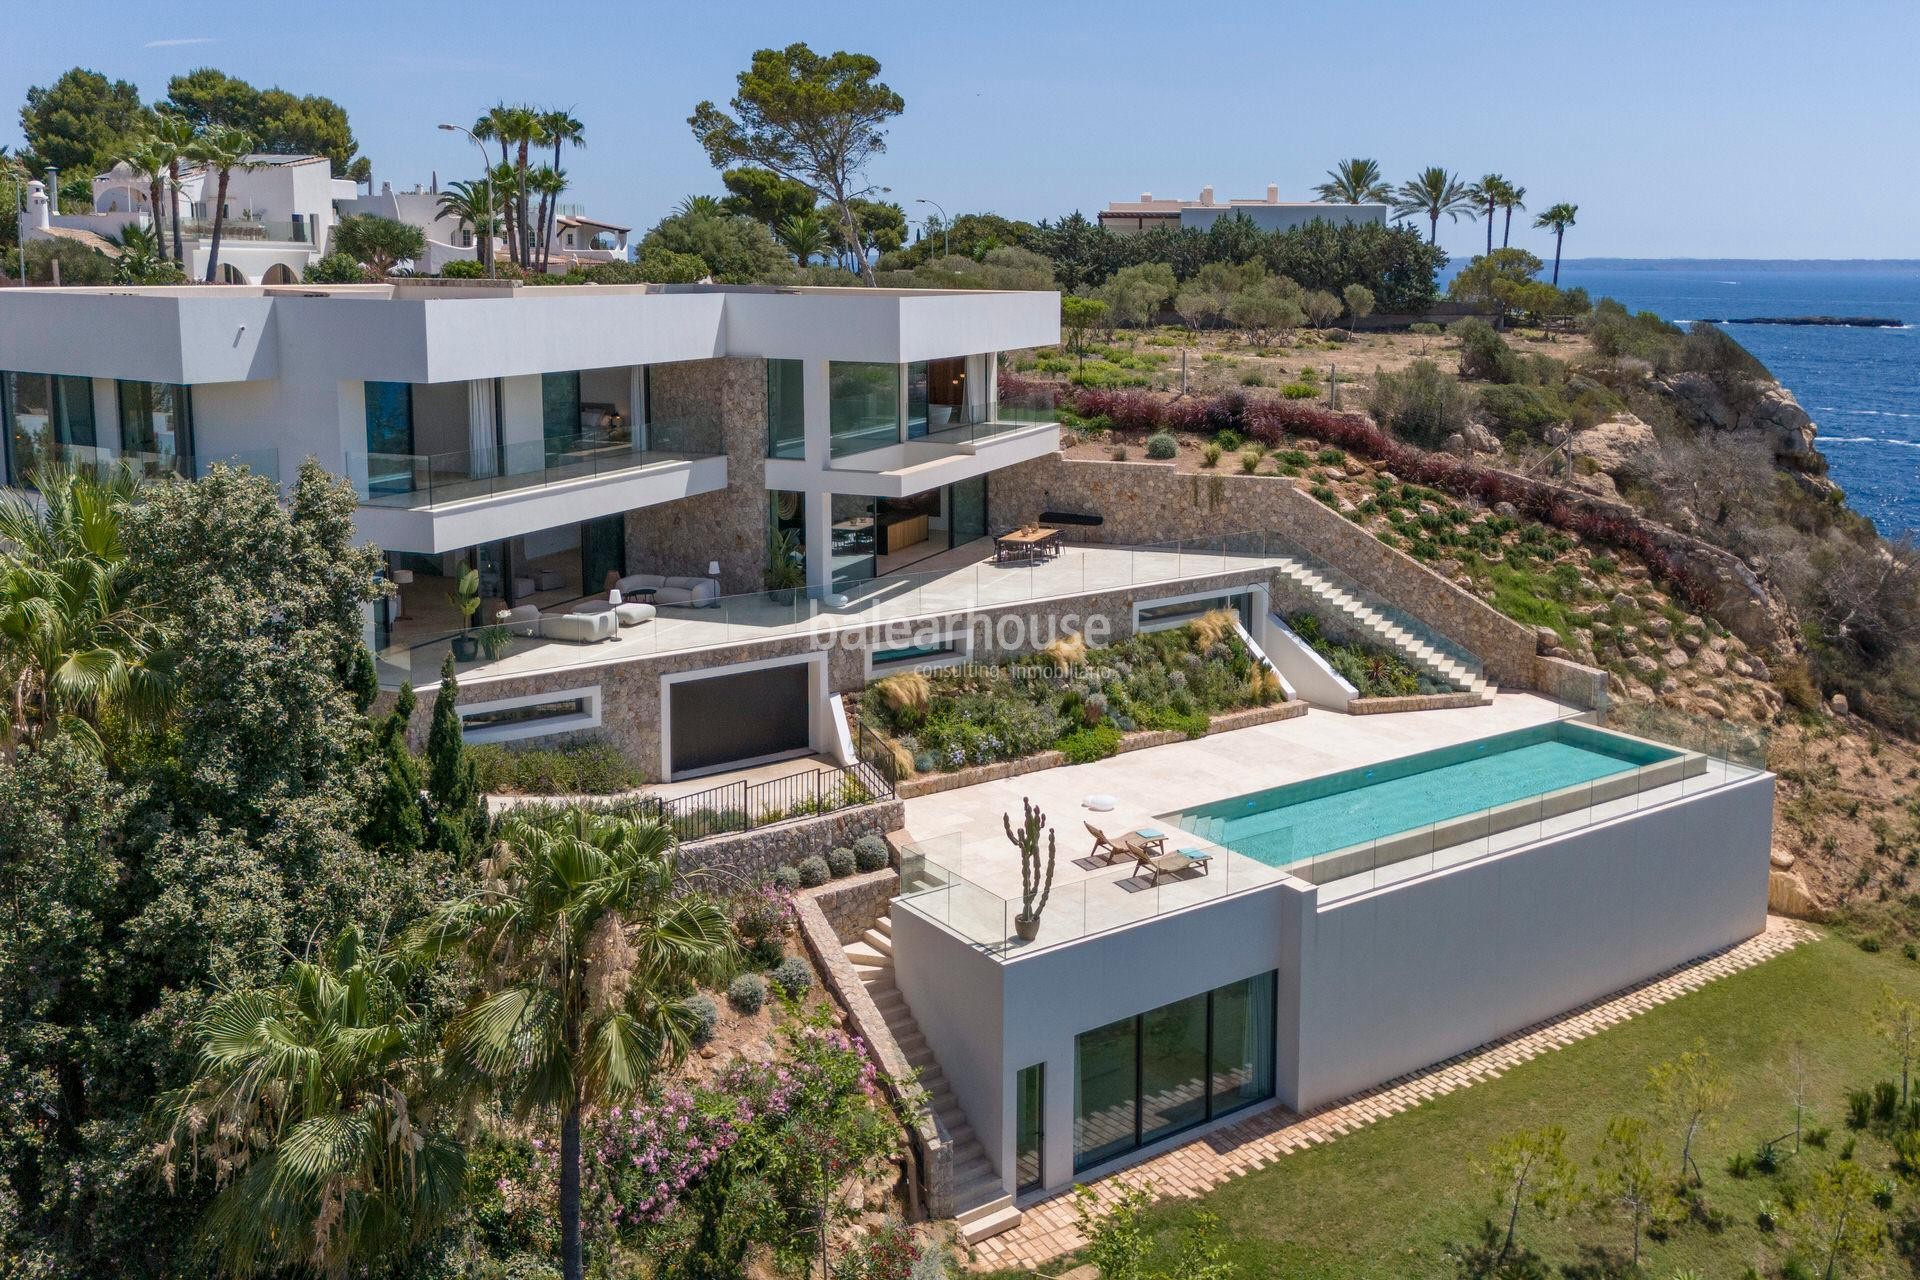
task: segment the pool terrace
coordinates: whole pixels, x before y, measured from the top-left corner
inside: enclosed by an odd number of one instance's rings
[[[1687,748],[1593,781],[1391,832],[1376,839],[1274,866],[1210,839],[1206,821],[1180,822],[1205,806],[1260,791],[1527,728],[1591,717],[1532,693],[1501,693],[1490,705],[1359,717],[1315,710],[1298,718],[907,800],[904,826],[912,837],[902,870],[902,907],[935,921],[986,950],[1008,958],[1291,879],[1317,884],[1320,905],[1346,899],[1752,777],[1761,770],[1749,738],[1713,724],[1668,722],[1659,737]],[[1001,814],[1019,815],[1028,797],[1041,807],[1058,836],[1053,892],[1034,942],[1016,940],[1012,921],[1020,909],[1020,858],[1001,830]],[[1106,865],[1092,858],[1088,821],[1113,838],[1144,828],[1165,833],[1167,850],[1196,849],[1211,855],[1208,866],[1150,880],[1129,862]],[[1097,794],[1116,798],[1112,811],[1095,813],[1083,803]],[[1654,733],[1638,723],[1614,726],[1624,732]]]

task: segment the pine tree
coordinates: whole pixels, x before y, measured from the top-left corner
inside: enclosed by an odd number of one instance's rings
[[[422,781],[419,764],[407,745],[406,731],[418,701],[410,685],[403,685],[392,711],[376,726],[373,756],[375,784],[361,838],[366,845],[390,853],[411,853],[426,846],[428,834],[426,815],[421,802]]]
[[[344,683],[358,711],[364,714],[369,710],[377,698],[379,689],[376,670],[372,656],[363,644],[353,647],[348,656]]]
[[[461,860],[485,841],[489,823],[486,807],[479,792],[476,767],[466,756],[457,705],[459,689],[451,653],[443,663],[441,685],[433,712],[427,745],[428,776],[427,787],[432,818],[432,846]]]

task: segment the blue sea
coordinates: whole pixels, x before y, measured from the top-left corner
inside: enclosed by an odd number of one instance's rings
[[[1906,323],[1901,329],[1732,325],[1727,329],[1790,389],[1819,425],[1819,445],[1854,509],[1872,518],[1884,535],[1920,534],[1920,262],[1832,262],[1588,259],[1563,262],[1561,284],[1585,287],[1596,300],[1609,295],[1634,310],[1651,310],[1673,322],[1755,316],[1832,315],[1893,317]]]

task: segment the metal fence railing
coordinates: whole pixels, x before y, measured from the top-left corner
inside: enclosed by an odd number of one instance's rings
[[[895,788],[889,776],[863,759],[846,768],[814,768],[763,782],[739,781],[668,799],[649,795],[638,800],[637,809],[668,824],[682,843],[747,831],[794,818],[821,815],[893,798]]]

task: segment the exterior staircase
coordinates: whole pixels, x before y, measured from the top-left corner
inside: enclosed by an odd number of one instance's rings
[[[992,1167],[981,1143],[970,1125],[894,979],[890,916],[882,916],[856,941],[846,945],[845,952],[903,1055],[918,1072],[919,1083],[952,1144],[953,1207],[962,1239],[968,1246],[1013,1228],[1023,1217]]]
[[[1483,703],[1491,702],[1496,689],[1485,678],[1479,664],[1468,655],[1434,643],[1379,606],[1302,560],[1278,556],[1275,571],[1323,605],[1336,612],[1349,626],[1376,643],[1403,656],[1415,668],[1435,680],[1476,696]]]

